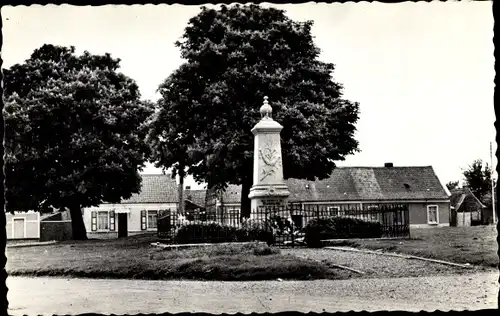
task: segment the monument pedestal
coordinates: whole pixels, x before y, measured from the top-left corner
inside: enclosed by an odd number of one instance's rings
[[[283,127],[271,118],[272,109],[268,103],[266,96],[260,111],[262,118],[251,131],[255,135],[254,150],[253,185],[248,196],[251,200],[251,218],[260,217],[259,214],[265,211],[264,206],[279,205],[284,206],[290,193],[284,181],[283,174],[280,134]]]

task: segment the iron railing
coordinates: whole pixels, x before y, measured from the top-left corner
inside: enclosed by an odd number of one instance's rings
[[[161,212],[158,217],[158,235],[163,241],[173,243],[182,243],[187,239],[191,242],[215,242],[244,240],[255,237],[258,231],[271,232],[274,245],[292,247],[305,245],[304,239],[307,226],[313,220],[318,219],[339,218],[343,219],[348,218],[361,220],[368,223],[378,223],[381,233],[379,237],[408,237],[410,232],[409,225],[409,213],[408,204],[389,204],[385,203],[373,204],[339,204],[335,205],[319,204],[290,203],[285,206],[278,206],[272,205],[262,206],[252,212],[249,218],[243,218],[239,207],[210,207],[203,211],[188,212],[182,215],[169,210]],[[355,233],[356,227],[337,227],[338,230],[343,232],[344,238],[362,238],[363,234],[359,232]],[[354,225],[348,220],[338,220],[336,225]]]

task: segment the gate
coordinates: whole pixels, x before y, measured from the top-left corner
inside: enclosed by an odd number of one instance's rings
[[[171,243],[173,240],[174,235],[173,237],[175,227],[174,222],[174,216],[176,216],[169,211],[171,210],[166,210],[168,211],[163,211],[159,212],[157,222],[157,230],[159,239],[160,239],[165,242]]]

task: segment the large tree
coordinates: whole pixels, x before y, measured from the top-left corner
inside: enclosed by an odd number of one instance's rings
[[[487,162],[483,165],[482,159],[476,160],[463,172],[465,183],[478,199],[483,200],[483,199],[487,193],[491,193],[491,179],[492,171]]]
[[[186,63],[169,79],[182,87],[183,101],[177,105],[182,110],[169,112],[163,119],[163,124],[180,124],[181,129],[188,129],[193,137],[193,145],[202,155],[201,163],[190,161],[189,170],[196,180],[206,182],[210,188],[222,189],[228,184],[242,184],[242,215],[248,217],[250,213],[250,203],[248,196],[252,183],[253,161],[253,137],[251,130],[260,118],[259,110],[264,96],[268,96],[272,106],[274,118],[284,126],[281,133],[283,158],[284,177],[311,179],[328,177],[335,167],[335,162],[357,151],[358,142],[354,139],[355,125],[358,119],[358,104],[342,98],[342,86],[331,78],[335,65],[317,60],[321,50],[315,46],[311,32],[313,21],[297,22],[289,19],[283,10],[261,7],[257,5],[224,5],[219,9],[208,9],[204,7],[198,15],[190,19],[181,40],[176,43]],[[178,133],[177,129],[173,128],[171,133]],[[167,84],[163,90],[170,90]]]
[[[197,149],[192,127],[193,125],[191,114],[188,85],[192,81],[186,82],[187,77],[183,79],[184,71],[186,65],[183,65],[166,79],[160,86],[158,90],[162,96],[157,103],[157,109],[148,124],[149,132],[147,136],[147,141],[152,149],[150,159],[156,166],[165,169],[171,168],[173,177],[178,175],[180,180],[179,191],[179,213],[183,214],[184,208],[184,189],[183,185],[186,174],[186,169],[202,159],[202,153]]]
[[[30,58],[23,63],[4,70],[5,120],[5,149],[6,199],[8,211],[18,211],[54,209],[70,209],[74,239],[86,239],[86,232],[82,216],[82,207],[96,206],[103,202],[117,202],[139,192],[141,180],[139,172],[149,152],[149,148],[144,141],[146,133],[142,123],[152,112],[152,103],[141,101],[137,84],[131,79],[118,71],[120,60],[108,55],[93,55],[88,52],[76,56],[74,47],[45,45],[34,51]]]

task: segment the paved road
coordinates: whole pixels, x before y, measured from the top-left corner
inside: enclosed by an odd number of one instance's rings
[[[6,280],[9,287],[10,315],[30,314],[71,314],[91,312],[107,314],[124,314],[174,312],[236,313],[293,311],[308,312],[363,310],[371,311],[382,310],[434,311],[465,310],[474,310],[488,308],[497,308],[496,301],[498,290],[498,273],[491,272],[464,275],[411,278],[297,281],[225,282],[171,281],[121,280],[10,277]]]

